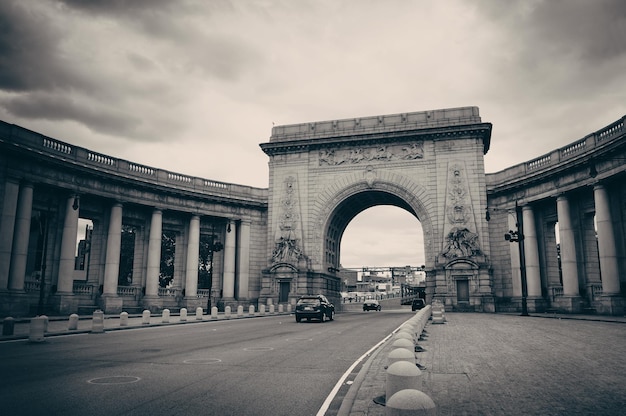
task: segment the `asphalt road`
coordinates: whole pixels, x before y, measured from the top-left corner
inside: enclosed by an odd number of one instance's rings
[[[236,415],[315,415],[342,376],[358,358],[413,315],[409,308],[398,311],[340,313],[333,322],[295,322],[294,316],[277,316],[108,332],[103,334],[86,334],[48,338],[43,344],[24,341],[0,343],[0,410],[7,415]],[[340,400],[341,390],[334,405]]]

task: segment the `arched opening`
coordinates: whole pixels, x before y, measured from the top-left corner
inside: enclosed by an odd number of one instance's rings
[[[369,208],[358,214],[348,225],[343,234],[340,245],[340,266],[342,282],[342,297],[349,299],[373,297],[377,298],[383,295],[406,293],[411,287],[413,292],[422,288],[425,294],[425,255],[423,230],[420,221],[412,214],[406,210],[395,206],[381,205]]]

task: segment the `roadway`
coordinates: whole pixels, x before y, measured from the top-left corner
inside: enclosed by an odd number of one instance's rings
[[[400,310],[376,312],[350,312],[338,314],[333,322],[296,322],[291,315],[270,316],[252,319],[227,320],[106,332],[102,334],[79,334],[51,337],[41,344],[18,341],[0,343],[0,406],[3,414],[18,415],[56,414],[71,415],[215,415],[316,415],[337,383],[356,360],[413,315],[409,307]],[[337,408],[347,387],[358,371],[357,365],[329,407]]]

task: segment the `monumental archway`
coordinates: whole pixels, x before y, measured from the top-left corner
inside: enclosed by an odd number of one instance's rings
[[[460,309],[494,310],[488,257],[489,242],[484,214],[486,207],[485,183],[483,158],[489,147],[492,124],[481,122],[477,107],[461,108],[281,126],[273,127],[271,141],[260,146],[270,158],[270,188],[268,204],[268,264],[263,274],[260,301],[292,302],[300,295],[308,293],[323,293],[332,298],[339,297],[340,280],[337,274],[340,264],[340,239],[350,220],[367,208],[378,205],[392,205],[405,209],[421,221],[424,232],[428,296]]]

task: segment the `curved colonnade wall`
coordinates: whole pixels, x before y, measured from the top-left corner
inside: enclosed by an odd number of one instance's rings
[[[262,277],[271,260],[267,258],[268,190],[192,177],[107,156],[35,133],[21,127],[0,122],[0,316],[21,316],[37,313],[88,313],[99,307],[109,313],[134,311],[233,305],[256,305],[263,289]],[[527,162],[496,173],[485,174],[491,287],[496,311],[519,311],[525,303],[530,311],[592,312],[618,315],[624,313],[626,246],[624,222],[626,215],[626,131],[623,118],[574,143]]]
[[[267,190],[192,177],[118,159],[53,139],[14,125],[0,123],[0,314],[15,316],[37,313],[89,313],[98,307],[109,313],[141,311],[146,308],[153,310],[233,305],[255,303],[260,289],[257,276],[265,263],[264,252],[267,203]]]
[[[520,311],[523,293],[530,312],[554,311],[624,315],[624,294],[626,290],[626,230],[624,220],[626,216],[626,132],[624,117],[619,120],[568,145],[532,160],[486,176],[488,207],[485,214],[489,220],[489,231],[491,244],[493,285],[498,310]],[[517,231],[522,237],[523,251],[519,246]]]

